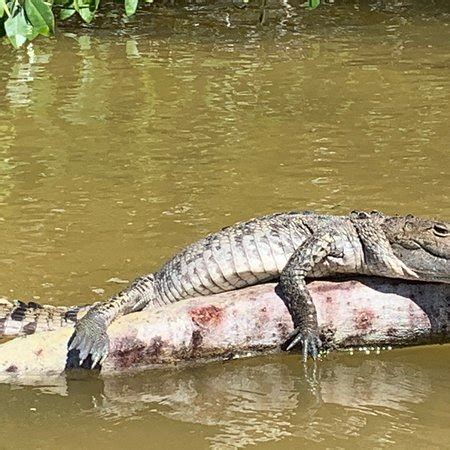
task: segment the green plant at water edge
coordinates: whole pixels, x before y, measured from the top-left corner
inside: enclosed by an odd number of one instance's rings
[[[11,43],[16,47],[23,45],[27,40],[31,40],[40,34],[47,36],[54,32],[54,18],[51,5],[41,0],[25,0],[20,2],[17,0],[12,1],[4,0],[0,0],[0,23],[1,25],[0,32],[8,37]]]
[[[322,0],[308,0],[308,7],[309,9],[313,9],[317,8],[320,4],[320,1]]]
[[[54,33],[55,27],[55,14],[57,11],[59,19],[64,20],[77,13],[85,23],[90,23],[94,18],[95,13],[99,7],[100,0],[0,0],[0,36],[6,36],[14,47],[18,48],[28,41],[31,41],[39,35],[49,36]],[[125,15],[130,16],[134,14],[138,6],[139,0],[124,0]],[[307,8],[314,9],[320,5],[320,0],[307,0]],[[153,0],[144,0],[148,3],[153,3]]]

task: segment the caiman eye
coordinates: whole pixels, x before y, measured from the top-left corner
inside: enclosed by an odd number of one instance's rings
[[[442,237],[446,237],[449,235],[449,231],[446,226],[445,226],[441,224],[435,224],[433,227],[433,231],[436,236]]]

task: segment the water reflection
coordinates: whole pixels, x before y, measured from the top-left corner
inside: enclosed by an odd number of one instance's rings
[[[238,448],[257,443],[283,441],[295,438],[297,443],[336,445],[341,441],[353,446],[361,439],[369,446],[408,441],[423,426],[416,420],[430,404],[448,402],[448,393],[441,392],[449,368],[447,348],[429,348],[430,356],[420,359],[423,349],[396,352],[378,357],[343,357],[327,359],[320,366],[315,387],[310,385],[301,370],[295,357],[280,356],[216,364],[177,370],[156,370],[139,374],[99,379],[73,379],[52,388],[50,384],[42,388],[16,390],[14,396],[8,396],[2,414],[16,414],[23,404],[34,404],[39,411],[44,411],[64,429],[87,420],[100,425],[114,435],[117,424],[146,423],[158,442],[158,432],[152,422],[158,422],[157,415],[166,418],[175,430],[183,430],[182,423],[207,426],[205,439],[212,448]],[[438,428],[450,418],[447,410],[432,426]],[[130,442],[138,441],[139,436],[130,436]],[[1,389],[5,394],[5,385]]]
[[[410,428],[411,433],[415,428],[413,421],[413,405],[423,403],[432,392],[430,376],[412,365],[390,361],[383,363],[379,360],[342,361],[328,363],[319,369],[317,385],[311,386],[296,364],[286,364],[280,359],[274,362],[237,363],[187,371],[177,375],[167,374],[150,381],[147,374],[124,383],[124,379],[108,380],[105,384],[105,401],[99,410],[109,418],[140,415],[150,408],[155,408],[161,414],[172,419],[207,425],[218,425],[220,429],[218,433],[210,437],[210,441],[218,446],[237,447],[268,441],[275,441],[291,436],[315,442],[347,435],[359,436],[366,433],[370,416],[384,415],[390,418],[383,432],[394,431],[402,425]]]

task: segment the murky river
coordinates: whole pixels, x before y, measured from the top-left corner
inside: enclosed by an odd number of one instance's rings
[[[124,20],[119,11],[102,15],[94,26],[65,25],[53,39],[40,39],[19,52],[0,42],[0,295],[55,304],[85,303],[104,298],[122,287],[107,281],[114,277],[128,280],[154,269],[184,244],[235,221],[275,210],[307,209],[340,214],[353,209],[379,209],[388,213],[412,213],[450,220],[450,4],[446,1],[415,1],[341,2],[310,12],[289,1],[242,9],[225,3],[146,7],[134,18]],[[0,448],[230,448],[256,444],[269,448],[450,448],[449,346],[391,351],[375,357],[335,355],[322,363],[315,387],[307,384],[295,355],[281,355],[98,380],[81,380],[43,388],[0,386]]]

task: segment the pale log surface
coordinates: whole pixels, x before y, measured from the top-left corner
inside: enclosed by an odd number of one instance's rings
[[[148,310],[124,316],[112,324],[109,330],[111,341],[111,352],[101,369],[104,374],[153,366],[212,359],[222,359],[258,353],[278,351],[281,344],[292,329],[292,322],[286,307],[274,290],[275,284],[265,284],[217,295],[192,299],[173,304],[159,310]],[[338,347],[365,345],[411,345],[449,341],[450,285],[421,283],[372,278],[334,282],[336,281],[315,281],[308,284],[317,308],[319,325],[331,337],[332,343]],[[65,368],[67,342],[72,332],[71,327],[18,338],[0,345],[0,380],[29,379],[61,374]]]

